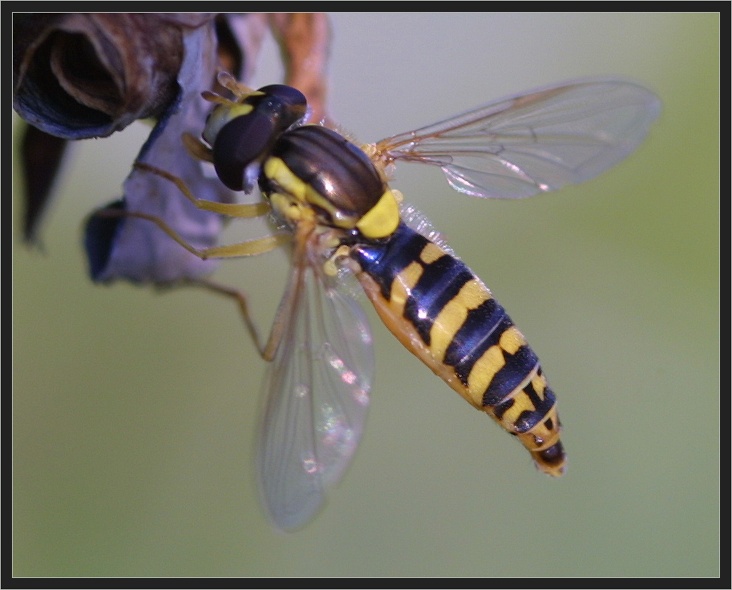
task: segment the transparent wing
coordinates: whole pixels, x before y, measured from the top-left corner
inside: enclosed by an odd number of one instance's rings
[[[473,196],[499,198],[518,198],[553,190],[569,183],[578,183],[596,176],[632,152],[644,138],[661,109],[661,101],[650,91],[634,83],[615,79],[593,79],[553,86],[498,101],[435,124],[385,139],[375,144],[375,157],[388,164],[395,160],[419,162],[440,166],[453,189]]]
[[[265,378],[265,401],[258,438],[257,467],[262,501],[274,525],[283,530],[293,530],[307,523],[322,506],[328,487],[338,482],[349,464],[360,440],[366,416],[373,373],[373,356],[370,331],[365,314],[355,299],[316,268],[307,265],[293,270],[290,287],[294,292],[282,311],[284,329],[280,344]]]

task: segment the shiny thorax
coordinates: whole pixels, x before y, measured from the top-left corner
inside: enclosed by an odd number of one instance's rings
[[[265,162],[259,183],[261,191],[271,202],[274,210],[284,219],[294,224],[307,217],[314,216],[316,223],[323,227],[338,229],[366,238],[384,238],[395,230],[399,221],[399,210],[396,198],[383,179],[379,171],[363,151],[339,134],[325,127],[306,125],[292,130],[282,136]]]

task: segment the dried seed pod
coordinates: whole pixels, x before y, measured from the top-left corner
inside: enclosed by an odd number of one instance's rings
[[[211,21],[212,15],[100,14],[67,14],[63,15],[17,15],[14,20],[14,108],[26,121],[49,134],[70,139],[107,136],[137,119],[159,115],[179,93],[176,78],[184,56],[183,32]]]

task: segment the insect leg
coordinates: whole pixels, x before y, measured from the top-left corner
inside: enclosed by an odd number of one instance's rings
[[[258,255],[272,250],[291,241],[291,234],[284,233],[276,234],[248,241],[221,246],[199,249],[191,245],[176,232],[166,221],[154,215],[141,212],[107,209],[103,209],[93,214],[102,217],[130,217],[148,220],[156,225],[172,239],[192,254],[204,260],[218,258],[242,257]]]
[[[250,218],[262,216],[268,213],[271,208],[269,204],[264,202],[252,204],[221,203],[198,198],[194,196],[190,190],[182,180],[176,176],[166,171],[151,165],[141,162],[136,162],[134,165],[137,169],[144,170],[157,175],[168,180],[174,184],[189,201],[199,209],[214,212],[232,217],[245,218]]]
[[[274,318],[268,339],[266,345],[262,351],[262,357],[269,362],[273,360],[282,339],[283,333],[289,322],[292,315],[292,309],[297,303],[301,296],[303,285],[303,268],[295,266],[292,271],[290,280],[282,297]]]
[[[293,310],[301,299],[304,286],[304,274],[308,266],[306,257],[307,243],[312,235],[313,228],[306,222],[298,226],[294,238],[294,249],[292,257],[292,270],[284,293],[278,306],[267,343],[262,352],[262,357],[268,362],[273,360],[281,341],[285,330],[292,317]]]
[[[246,296],[239,290],[208,279],[194,279],[186,280],[184,284],[193,286],[202,287],[221,295],[234,299],[238,306],[246,327],[260,354],[265,361],[272,362],[281,341],[285,329],[292,316],[293,308],[301,298],[304,278],[303,274],[305,267],[301,264],[295,264],[275,315],[266,345],[262,346],[257,329],[249,314]]]
[[[234,300],[239,309],[245,324],[246,328],[256,347],[260,355],[265,358],[265,350],[261,343],[257,328],[249,313],[248,305],[246,295],[237,289],[205,278],[187,280],[181,284],[187,286],[201,287],[220,295],[228,297]]]
[[[222,70],[217,73],[217,82],[228,90],[233,94],[234,94],[238,101],[242,101],[245,98],[254,94],[263,94],[260,92],[251,88],[240,82],[228,72]]]
[[[190,155],[196,159],[207,162],[213,163],[213,151],[201,141],[189,133],[183,133],[181,137],[184,146]]]
[[[272,361],[282,339],[283,334],[292,314],[293,307],[300,298],[303,285],[303,269],[295,267],[292,272],[288,285],[278,307],[266,344],[262,346],[257,328],[249,313],[246,295],[237,289],[203,278],[186,280],[182,285],[201,287],[216,293],[233,299],[238,306],[246,327],[262,358],[268,362]]]
[[[129,217],[147,220],[154,224],[173,240],[190,253],[202,259],[241,257],[258,255],[274,249],[291,241],[292,237],[290,233],[280,233],[248,241],[232,244],[199,249],[188,242],[163,219],[155,215],[143,212],[107,208],[98,211],[93,214],[102,217]],[[180,178],[164,170],[142,162],[136,162],[134,167],[157,175],[173,183],[189,201],[199,209],[238,218],[251,218],[263,215],[270,211],[270,204],[264,203],[246,205],[221,203],[197,198]],[[182,280],[178,285],[199,286],[234,299],[238,306],[247,329],[261,356],[271,360],[273,353],[267,355],[260,341],[257,329],[249,314],[246,296],[238,290],[207,279],[200,278]]]

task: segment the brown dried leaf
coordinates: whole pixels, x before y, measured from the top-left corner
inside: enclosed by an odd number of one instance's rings
[[[327,15],[322,13],[271,13],[270,18],[270,26],[273,34],[279,45],[285,68],[285,83],[297,88],[304,93],[312,110],[312,119],[319,122],[326,119],[327,84],[326,70],[329,56],[331,35],[329,21]]]
[[[24,239],[30,244],[36,244],[39,222],[46,207],[50,192],[65,151],[68,140],[49,135],[42,131],[30,125],[25,125],[21,143],[21,156],[23,163],[23,173],[25,184],[25,210],[23,216],[23,231]]]

